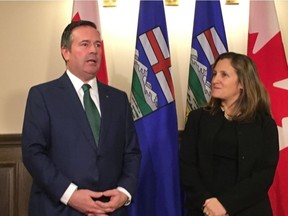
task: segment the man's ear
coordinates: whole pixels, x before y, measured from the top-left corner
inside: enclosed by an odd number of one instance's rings
[[[69,61],[70,51],[66,48],[61,48],[61,52],[62,56],[65,61],[65,62]]]

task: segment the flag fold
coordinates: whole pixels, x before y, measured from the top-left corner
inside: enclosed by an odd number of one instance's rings
[[[209,101],[211,94],[211,78],[212,73],[211,68],[216,59],[220,54],[228,51],[226,36],[222,15],[220,0],[210,1],[196,0],[195,9],[191,51],[189,69],[188,88],[187,92],[186,117],[190,111],[204,105]]]

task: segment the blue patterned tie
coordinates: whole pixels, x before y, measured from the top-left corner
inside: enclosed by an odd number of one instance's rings
[[[99,138],[100,126],[101,118],[97,108],[90,95],[90,91],[88,90],[92,87],[88,84],[83,84],[82,88],[84,92],[84,99],[83,97],[85,111],[91,127],[97,146],[98,144]]]

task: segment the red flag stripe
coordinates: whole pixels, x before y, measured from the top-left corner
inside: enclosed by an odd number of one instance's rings
[[[288,79],[288,70],[285,53],[278,22],[275,6],[273,1],[254,1],[250,0],[250,17],[248,43],[248,54],[254,61],[258,69],[260,78],[268,91],[270,96],[272,112],[274,118],[278,126],[279,134],[280,147],[279,160],[273,183],[269,191],[269,196],[273,211],[273,215],[278,216],[288,216],[288,185],[288,171],[287,167],[288,161],[288,153],[287,140],[285,137],[288,130],[283,123],[284,118],[288,118],[288,104],[284,101],[288,101],[288,86],[280,88],[274,84]]]

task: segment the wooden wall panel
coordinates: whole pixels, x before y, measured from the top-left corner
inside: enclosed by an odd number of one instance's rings
[[[32,180],[30,175],[24,166],[22,161],[21,152],[21,135],[13,135],[0,135],[0,198],[0,215],[7,216],[28,216],[28,206],[29,196]]]
[[[14,208],[16,200],[16,195],[15,191],[16,181],[15,183],[16,177],[16,164],[0,163],[0,190],[1,198],[0,205],[1,215],[14,215]]]

